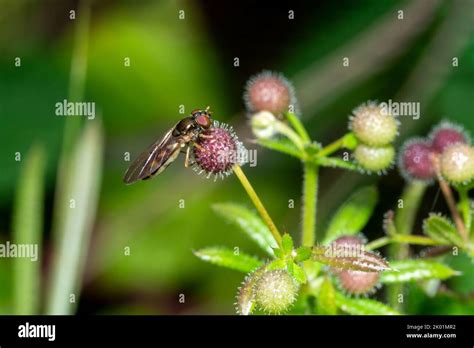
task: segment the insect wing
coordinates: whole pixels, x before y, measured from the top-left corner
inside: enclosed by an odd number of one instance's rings
[[[173,128],[167,133],[161,141],[154,143],[150,146],[130,165],[125,174],[123,179],[126,184],[131,184],[141,179],[145,179],[154,174],[164,165],[168,165],[170,157],[174,156],[180,149],[180,143],[178,138],[172,136]]]

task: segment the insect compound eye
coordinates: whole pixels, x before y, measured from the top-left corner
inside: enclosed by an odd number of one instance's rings
[[[206,128],[206,129],[210,127],[211,123],[210,118],[206,115],[200,115],[196,117],[196,121],[202,128]]]
[[[200,109],[196,109],[192,111],[191,114],[192,117],[196,117],[200,115],[201,114],[201,110]]]

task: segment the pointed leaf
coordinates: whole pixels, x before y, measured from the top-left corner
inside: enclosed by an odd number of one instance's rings
[[[361,231],[368,221],[372,214],[378,199],[378,193],[376,188],[372,186],[368,186],[360,189],[353,194],[349,198],[339,209],[335,214],[332,219],[327,230],[325,239],[323,244],[328,244],[337,238],[342,235],[353,235]]]
[[[253,240],[265,251],[272,256],[274,255],[273,248],[277,248],[277,244],[269,229],[257,214],[242,205],[231,203],[219,203],[213,205],[213,209],[220,215],[229,221],[237,225]]]
[[[395,283],[400,283],[419,280],[436,279],[443,280],[460,273],[443,264],[434,261],[424,260],[401,260],[399,261],[391,261],[392,270],[381,273],[381,282],[386,284]]]
[[[391,266],[381,257],[377,254],[360,249],[356,250],[349,250],[349,253],[341,246],[336,246],[332,245],[327,247],[321,246],[317,246],[313,247],[312,260],[340,269],[357,270],[367,272],[379,272],[391,269]]]
[[[195,255],[202,260],[224,267],[247,273],[250,272],[263,265],[263,262],[254,257],[244,253],[240,252],[237,254],[231,249],[223,247],[207,247],[193,252]]]
[[[289,273],[293,276],[294,270],[294,263],[292,259],[287,259],[286,262],[286,268]]]
[[[285,256],[283,250],[280,248],[273,248],[273,250],[275,257],[279,258],[283,258]]]
[[[317,303],[318,313],[320,314],[333,315],[337,314],[336,297],[336,293],[333,285],[331,281],[328,277],[325,277],[321,285],[319,293],[317,297]]]
[[[282,238],[282,247],[285,254],[287,255],[291,254],[294,245],[291,236],[287,233],[285,233]]]
[[[400,313],[394,309],[378,301],[369,299],[361,298],[348,298],[340,293],[336,293],[336,304],[338,308],[347,313],[354,315],[399,315]]]
[[[454,226],[451,221],[444,217],[435,214],[431,214],[428,218],[424,220],[423,225],[423,230],[425,234],[429,236],[433,239],[440,242],[453,244],[456,245],[462,245],[463,242],[457,230]]]
[[[312,253],[311,248],[307,247],[299,247],[296,251],[296,257],[293,259],[297,262],[301,262],[306,260],[310,258]]]
[[[287,268],[287,264],[286,260],[282,259],[278,259],[269,263],[266,268],[268,270],[285,269]]]
[[[296,281],[301,284],[305,284],[307,282],[307,278],[305,272],[302,267],[295,263],[293,265],[293,272],[292,274]]]

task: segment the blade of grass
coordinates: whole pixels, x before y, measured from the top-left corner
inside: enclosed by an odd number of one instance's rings
[[[13,259],[13,277],[14,313],[20,315],[32,315],[39,314],[40,292],[40,262],[38,256],[38,252],[40,249],[43,221],[44,178],[45,168],[44,152],[42,147],[38,146],[33,146],[29,152],[22,167],[17,188],[13,217],[13,243],[18,246],[23,244],[28,246],[29,250],[34,253],[28,257],[17,257]]]
[[[74,45],[71,60],[70,76],[68,96],[70,101],[80,101],[83,96],[87,69],[87,58],[89,42],[90,12],[90,0],[84,0],[80,2],[76,23],[74,35]],[[83,122],[82,117],[66,117],[63,139],[57,174],[57,179],[53,215],[53,238],[59,238],[58,234],[64,229],[64,221],[61,219],[65,214],[63,210],[66,207],[68,198],[64,194],[65,181],[68,174],[65,169],[69,167],[68,163],[73,145],[76,141]]]
[[[99,198],[100,182],[102,167],[103,140],[100,123],[94,122],[86,126],[73,152],[70,164],[66,171],[69,175],[66,179],[65,196],[69,198],[67,203],[68,207],[63,212],[64,230],[60,231],[60,236],[55,242],[55,252],[53,260],[52,274],[46,311],[47,314],[73,314],[78,299],[89,242]]]

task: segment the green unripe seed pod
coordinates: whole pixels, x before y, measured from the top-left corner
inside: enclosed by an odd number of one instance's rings
[[[382,147],[373,147],[362,144],[359,144],[355,150],[353,154],[356,161],[361,167],[363,169],[369,172],[376,172],[381,173],[385,170],[389,168],[393,164],[395,156],[395,152],[394,147],[390,145]]]
[[[298,291],[298,285],[291,275],[285,270],[277,269],[279,270],[274,270],[266,271],[258,280],[255,285],[255,298],[257,306],[265,312],[272,314],[276,314],[281,313],[289,309],[296,299]]]
[[[466,144],[458,143],[449,146],[446,148],[441,156],[440,163],[440,168],[442,176],[448,181],[455,184],[465,184],[474,179],[474,148]]]
[[[398,122],[390,113],[384,113],[383,109],[378,105],[372,102],[360,106],[353,111],[353,115],[351,118],[349,127],[358,139],[362,143],[372,146],[382,146],[387,145],[394,141],[398,133]]]

